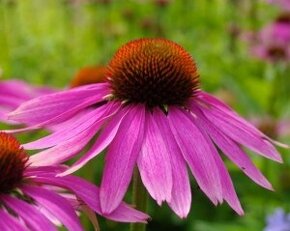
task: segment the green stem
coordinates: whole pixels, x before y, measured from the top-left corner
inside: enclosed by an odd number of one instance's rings
[[[135,208],[144,212],[146,212],[147,208],[147,201],[148,195],[146,190],[144,187],[138,171],[137,169],[134,170],[133,183],[133,204],[135,207]],[[130,226],[130,231],[145,231],[146,229],[146,224],[136,223],[132,223]]]

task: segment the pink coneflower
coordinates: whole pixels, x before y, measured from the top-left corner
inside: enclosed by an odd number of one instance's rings
[[[253,43],[252,52],[254,55],[261,59],[266,60],[273,62],[281,61],[284,62],[290,62],[290,13],[282,13],[276,20],[276,21],[270,24],[265,27],[258,33],[256,37],[256,41]]]
[[[0,122],[8,123],[12,123],[14,122],[8,120],[5,115],[9,112],[13,111],[14,110],[21,104],[26,101],[39,96],[55,92],[53,89],[45,87],[38,87],[32,86],[23,81],[19,80],[7,80],[5,81],[0,81]]]
[[[104,66],[88,66],[80,69],[73,78],[70,84],[71,89],[72,88],[89,84],[104,82],[106,81],[106,67]]]
[[[14,137],[5,133],[0,133],[0,230],[44,230],[58,230],[52,222],[63,224],[67,229],[72,231],[83,230],[73,205],[77,204],[86,205],[95,212],[102,215],[99,198],[98,199],[99,189],[95,186],[76,176],[72,176],[56,177],[55,175],[65,170],[66,166],[51,166],[33,167],[28,164],[29,157]],[[134,209],[123,203],[121,203],[119,207],[110,214],[104,216],[115,221],[134,222],[146,222],[148,216]]]
[[[131,181],[133,170],[137,165],[143,182],[149,193],[160,205],[165,200],[175,213],[182,218],[187,216],[191,206],[191,191],[187,167],[188,165],[199,187],[216,206],[224,200],[239,214],[244,214],[229,174],[216,147],[216,146],[247,175],[258,184],[268,189],[272,189],[271,185],[253,164],[240,145],[244,146],[269,159],[282,162],[280,155],[272,145],[273,141],[235,113],[232,109],[214,97],[200,89],[199,78],[195,62],[189,54],[180,45],[165,39],[140,39],[127,43],[119,49],[109,64],[106,83],[93,84],[38,98],[24,104],[10,114],[10,118],[26,124],[35,124],[22,130],[34,129],[51,124],[59,124],[76,115],[78,119],[66,124],[53,133],[36,141],[23,146],[29,149],[47,149],[31,158],[31,164],[43,165],[60,163],[74,157],[95,135],[99,134],[93,146],[62,175],[76,171],[107,148],[104,170],[100,190],[100,202],[103,213],[110,213],[119,205]]]

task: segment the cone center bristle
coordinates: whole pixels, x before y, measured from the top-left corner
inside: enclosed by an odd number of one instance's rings
[[[199,86],[199,79],[195,63],[191,56],[179,45],[168,40],[162,39],[139,39],[126,44],[118,50],[109,65],[108,72],[109,80],[111,84],[113,96],[118,99],[130,103],[143,103],[150,107],[158,106],[161,107],[165,105],[183,105],[189,98],[193,96],[195,91]]]
[[[28,159],[28,155],[25,152],[20,146],[20,143],[11,135],[1,132],[0,135],[0,189],[0,193],[8,193],[20,184],[23,178],[23,173]]]

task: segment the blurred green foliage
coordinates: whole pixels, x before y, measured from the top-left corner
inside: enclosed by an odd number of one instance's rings
[[[155,0],[101,0],[97,1],[73,0],[0,0],[0,68],[4,78],[21,78],[33,84],[46,84],[62,88],[68,85],[73,75],[83,66],[107,63],[118,48],[123,44],[133,39],[143,37],[165,37],[182,45],[192,54],[198,65],[203,89],[216,94],[232,105],[232,107],[245,116],[263,117],[269,114],[278,119],[288,117],[290,110],[289,95],[290,77],[285,75],[290,69],[254,59],[249,55],[247,46],[238,36],[245,32],[258,29],[275,18],[279,9],[257,0],[184,0],[159,1]],[[152,218],[148,226],[148,231],[174,231],[178,230],[191,231],[214,231],[244,230],[253,231],[262,230],[265,224],[265,216],[278,207],[290,210],[290,170],[290,160],[285,151],[281,150],[284,154],[285,164],[282,166],[252,155],[255,162],[272,182],[276,192],[270,192],[261,188],[253,183],[234,166],[227,162],[239,196],[246,213],[244,217],[239,217],[226,205],[214,207],[193,182],[192,186],[193,198],[191,213],[186,220],[180,220],[165,205],[159,207],[150,199],[149,212]],[[103,157],[89,163],[79,174],[99,184]],[[128,230],[128,224],[119,224],[100,218],[101,230]],[[289,144],[289,138],[278,137]],[[87,231],[91,228],[86,219]],[[130,202],[130,193],[126,200]],[[162,5],[162,1],[169,4]]]

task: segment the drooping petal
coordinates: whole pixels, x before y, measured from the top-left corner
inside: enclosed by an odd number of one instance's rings
[[[216,163],[217,169],[218,169],[221,181],[223,194],[223,197],[228,203],[239,215],[243,215],[244,213],[239,200],[235,191],[232,181],[228,172],[220,156],[212,142],[207,132],[204,128],[205,128],[204,124],[201,121],[200,114],[195,114],[195,118],[194,116],[188,113],[188,118],[190,118],[192,122],[196,124],[206,141],[210,148]]]
[[[13,215],[10,215],[6,212],[1,209],[0,210],[0,230],[4,230],[19,231],[28,231],[28,228],[24,226],[25,225],[21,223],[20,220],[16,220],[18,219],[11,216]]]
[[[102,100],[104,96],[108,94],[109,91],[106,84],[92,84],[91,86],[86,86],[52,94],[41,96],[37,98],[31,100],[24,103],[14,111],[9,114],[9,119],[19,122],[32,125],[34,125],[30,127],[25,129],[34,129],[50,124],[57,122],[61,122],[77,112],[81,109],[93,104],[97,103]],[[16,131],[24,131],[24,129],[17,129]],[[94,86],[95,88],[91,87]]]
[[[29,166],[29,168],[26,168],[25,172],[24,170],[24,177],[32,177],[34,178],[36,176],[47,176],[45,175],[51,176],[55,176],[59,173],[62,172],[67,169],[67,166],[65,165],[50,165],[48,166]]]
[[[8,95],[2,95],[2,92],[0,95],[0,104],[1,106],[5,106],[6,108],[13,109],[17,107],[22,103],[24,102],[24,99],[20,98],[18,98]]]
[[[169,155],[171,164],[172,172],[172,177],[173,183],[171,199],[169,205],[176,214],[181,218],[186,218],[190,210],[191,204],[191,194],[190,181],[188,176],[186,163],[178,146],[173,136],[168,123],[167,118],[161,110],[157,110],[153,113],[154,119],[158,125],[161,135],[165,143],[167,151]]]
[[[62,163],[70,159],[79,153],[88,143],[92,137],[96,134],[96,130],[95,127],[91,127],[89,130],[81,132],[81,133],[62,143],[58,145],[33,155],[29,158],[29,161],[30,165],[35,166],[41,166],[52,165]]]
[[[212,151],[203,135],[192,121],[190,121],[183,110],[176,107],[170,107],[169,112],[167,117],[169,122],[170,127],[177,143],[182,153],[184,158],[188,164],[190,168],[192,173],[201,189],[209,198],[214,204],[222,201],[222,188],[221,181],[218,169],[215,162]]]
[[[26,194],[30,196],[40,205],[44,207],[56,217],[60,222],[66,226],[68,230],[75,231],[79,231],[83,230],[81,226],[80,222],[74,210],[68,202],[63,198],[57,194],[46,189],[40,187],[30,186],[26,185],[28,186],[23,186],[22,189]]]
[[[200,103],[199,107],[207,118],[213,124],[221,130],[222,132],[235,141],[250,148],[254,151],[270,159],[280,162],[282,162],[281,156],[279,154],[272,144],[270,143],[269,138],[259,131],[252,125],[240,117],[236,113],[222,107],[217,106],[208,101]],[[204,106],[201,104],[204,103],[210,104],[211,105]]]
[[[102,152],[112,141],[115,137],[117,133],[124,118],[128,112],[129,110],[125,108],[125,109],[121,110],[114,115],[111,120],[105,127],[98,138],[97,139],[95,143],[86,154],[85,154],[77,161],[67,170],[63,173],[58,176],[62,176],[70,174],[78,170],[93,158]]]
[[[147,110],[145,120],[145,132],[143,140],[143,143],[140,154],[137,160],[138,168],[143,182],[148,191],[152,197],[156,200],[159,205],[164,201],[170,202],[171,198],[172,182],[172,172],[169,154],[166,146],[165,141],[166,137],[162,137],[161,132],[155,121],[155,118],[150,111]]]
[[[3,95],[9,95],[15,98],[24,99],[22,100],[27,100],[30,98],[31,88],[28,84],[23,81],[12,79],[13,80],[1,81],[0,84],[1,92],[0,94]]]
[[[40,165],[59,164],[69,159],[78,154],[81,149],[84,148],[100,129],[102,125],[106,122],[106,120],[114,114],[118,109],[118,107],[110,107],[108,104],[108,110],[106,110],[101,118],[100,118],[84,130],[77,134],[77,133],[73,136],[64,142],[54,147],[50,148],[32,156],[29,161],[34,166]],[[71,172],[78,170],[82,165],[77,165],[78,162],[70,168],[72,169],[67,170]],[[95,144],[88,153],[87,152],[84,156],[90,155],[91,151],[94,150]],[[97,155],[100,152],[93,152]],[[98,140],[96,144],[99,144]],[[99,140],[103,138],[100,137]],[[67,131],[68,133],[71,131]]]
[[[250,178],[255,182],[263,187],[271,190],[272,188],[271,184],[255,166],[247,155],[239,146],[239,145],[230,138],[223,134],[218,127],[215,126],[208,120],[206,118],[197,107],[192,106],[192,109],[197,116],[201,119],[198,121],[207,132],[213,140],[226,156],[232,161]]]
[[[103,116],[106,111],[106,105],[98,108],[85,114],[77,120],[70,124],[69,125],[68,127],[64,127],[64,129],[60,129],[56,131],[51,134],[32,142],[21,145],[26,149],[41,149],[51,147],[66,141],[67,140],[77,135],[83,131],[86,130],[96,122],[102,116]]]
[[[124,203],[121,203],[112,213],[108,214],[102,214],[99,196],[99,188],[92,184],[78,177],[72,175],[61,177],[56,177],[49,175],[42,174],[37,177],[33,180],[40,183],[49,184],[65,188],[71,191],[86,204],[97,213],[102,215],[112,220],[123,222],[139,222],[146,223],[149,217],[145,214],[130,207]]]
[[[217,152],[214,156],[216,163],[217,166],[219,170],[220,176],[222,180],[221,180],[223,191],[223,196],[225,200],[239,215],[243,215],[244,213],[237,195],[234,188],[233,183],[227,170],[220,156],[219,156]],[[212,148],[215,149],[215,148],[212,144]]]
[[[211,105],[216,105],[214,106],[219,107],[223,109],[227,110],[231,112],[233,112],[233,110],[227,105],[218,99],[207,93],[203,91],[200,91],[197,95],[198,98],[202,101],[206,102]]]
[[[121,202],[125,194],[132,177],[134,167],[140,151],[143,142],[145,109],[144,106],[134,105],[130,111],[126,114],[114,139],[110,145],[106,157],[102,180],[100,190],[100,200],[102,211],[103,213],[108,214],[117,208]]]
[[[23,219],[28,226],[32,228],[32,230],[42,230],[44,226],[46,230],[51,231],[57,231],[56,227],[49,221],[46,217],[39,213],[39,211],[31,205],[21,200],[11,196],[6,195],[2,195],[1,198],[4,203],[17,214]]]

